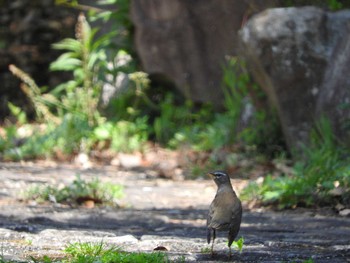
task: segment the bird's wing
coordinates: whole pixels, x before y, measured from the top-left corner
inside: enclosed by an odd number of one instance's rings
[[[207,220],[207,227],[210,228],[220,230],[229,229],[231,216],[230,212],[229,203],[227,206],[225,202],[225,198],[215,198],[210,206],[209,212]]]
[[[242,208],[241,203],[239,199],[238,198],[236,203],[235,201],[235,205],[232,208],[232,215],[229,229],[228,240],[228,246],[231,246],[238,233],[240,229],[242,214]]]

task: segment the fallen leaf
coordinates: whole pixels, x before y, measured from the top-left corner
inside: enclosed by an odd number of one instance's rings
[[[158,246],[152,250],[157,251],[168,251],[168,249],[166,247],[162,246]]]

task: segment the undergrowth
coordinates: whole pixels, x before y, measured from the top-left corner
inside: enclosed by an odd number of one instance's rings
[[[91,28],[83,13],[79,15],[76,27],[76,38],[65,39],[52,46],[63,53],[50,66],[51,70],[67,71],[72,73],[73,79],[49,90],[45,87],[39,87],[30,76],[14,65],[10,65],[9,70],[23,82],[21,88],[33,104],[36,114],[36,124],[29,125],[24,112],[13,104],[9,104],[12,115],[16,117],[17,123],[5,126],[0,137],[1,158],[5,160],[19,160],[37,158],[53,158],[97,151],[110,150],[115,153],[143,151],[150,140],[165,147],[174,149],[187,148],[195,152],[209,152],[208,166],[227,166],[227,161],[216,157],[220,150],[243,142],[253,149],[263,149],[262,145],[275,134],[274,125],[268,126],[265,122],[268,117],[262,110],[253,112],[249,125],[240,128],[239,121],[245,107],[254,103],[250,101],[248,87],[252,82],[242,62],[236,58],[229,58],[223,70],[224,111],[215,112],[211,104],[198,105],[187,99],[176,101],[174,93],[169,92],[152,96],[151,84],[147,74],[136,71],[134,60],[125,47],[125,33],[129,25],[126,21],[127,1],[110,1],[98,3],[117,5],[119,9],[102,11],[98,8],[91,8],[90,20],[114,21],[118,26],[110,33],[99,36],[97,29]],[[115,97],[109,99],[108,110],[103,105],[104,96],[103,89],[116,87]],[[56,3],[82,8],[77,1],[57,1]],[[197,174],[208,167],[195,163],[193,173]],[[116,47],[112,43],[123,43]],[[266,127],[273,127],[270,131]]]
[[[140,252],[124,252],[119,248],[115,246],[108,246],[105,242],[93,243],[88,243],[78,242],[69,244],[64,250],[65,257],[64,255],[59,259],[55,259],[48,256],[44,256],[39,258],[31,257],[32,262],[39,262],[52,263],[56,262],[69,263],[91,263],[95,262],[108,263],[118,262],[123,263],[154,263],[158,262],[162,263],[171,262],[165,253],[157,252],[150,253]]]
[[[48,201],[56,203],[64,203],[72,205],[77,204],[82,204],[87,201],[91,201],[95,204],[111,205],[115,205],[120,198],[123,197],[123,187],[120,185],[107,182],[102,182],[97,178],[88,181],[82,179],[80,175],[77,175],[75,179],[68,185],[51,185],[35,184],[26,189],[22,196],[26,200],[34,200],[38,202],[44,202]]]
[[[350,159],[347,148],[343,147],[337,142],[328,119],[321,118],[312,133],[310,145],[302,147],[301,156],[294,165],[290,173],[276,176],[268,175],[261,184],[254,182],[247,187],[242,195],[247,199],[257,199],[266,204],[274,204],[281,208],[291,208],[299,206],[310,207],[341,204],[350,205]]]

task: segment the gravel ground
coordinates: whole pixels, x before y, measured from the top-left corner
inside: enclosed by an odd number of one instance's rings
[[[206,243],[206,231],[205,227],[207,210],[216,190],[214,183],[209,180],[196,180],[176,181],[157,178],[153,170],[123,170],[110,166],[81,169],[68,164],[0,163],[0,242],[2,257],[16,261],[29,261],[31,256],[37,257],[45,255],[55,258],[63,255],[62,249],[71,242],[104,242],[111,245],[116,245],[127,251],[153,251],[156,247],[163,246],[168,250],[169,258],[174,259],[184,255],[186,262],[228,262],[228,251],[225,237],[220,235],[215,244],[216,255],[212,258],[207,252],[209,247]],[[239,235],[245,238],[243,253],[233,252],[232,262],[302,262],[311,258],[316,262],[350,262],[350,218],[337,216],[327,209],[274,212],[261,209],[251,210],[245,208],[241,228]],[[33,202],[21,202],[19,198],[21,192],[33,183],[50,184],[68,183],[74,180],[76,174],[80,174],[84,180],[98,176],[101,180],[122,184],[125,188],[125,197],[119,202],[119,208],[111,207],[74,207],[52,203],[40,204]],[[238,193],[247,182],[242,180],[231,180]]]

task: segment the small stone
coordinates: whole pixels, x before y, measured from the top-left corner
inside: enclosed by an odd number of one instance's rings
[[[131,154],[118,154],[119,162],[120,160],[120,165],[125,168],[133,168],[141,166],[142,162],[142,160],[141,155]]]
[[[92,166],[92,164],[89,157],[86,153],[79,153],[75,159],[75,163],[81,166],[85,169],[91,168]]]
[[[340,187],[336,187],[338,188],[335,188],[329,191],[329,194],[333,196],[341,196],[345,193],[345,189]]]
[[[345,209],[345,206],[342,204],[338,203],[335,207],[335,208],[337,211],[341,211],[341,210]]]
[[[116,237],[116,239],[118,242],[119,243],[137,243],[138,241],[138,239],[131,235],[127,235],[123,236],[120,236]]]
[[[343,209],[345,210],[341,210],[339,213],[339,215],[346,217],[350,216],[350,209]]]
[[[120,160],[118,158],[114,158],[110,161],[110,165],[115,166],[120,166]]]

